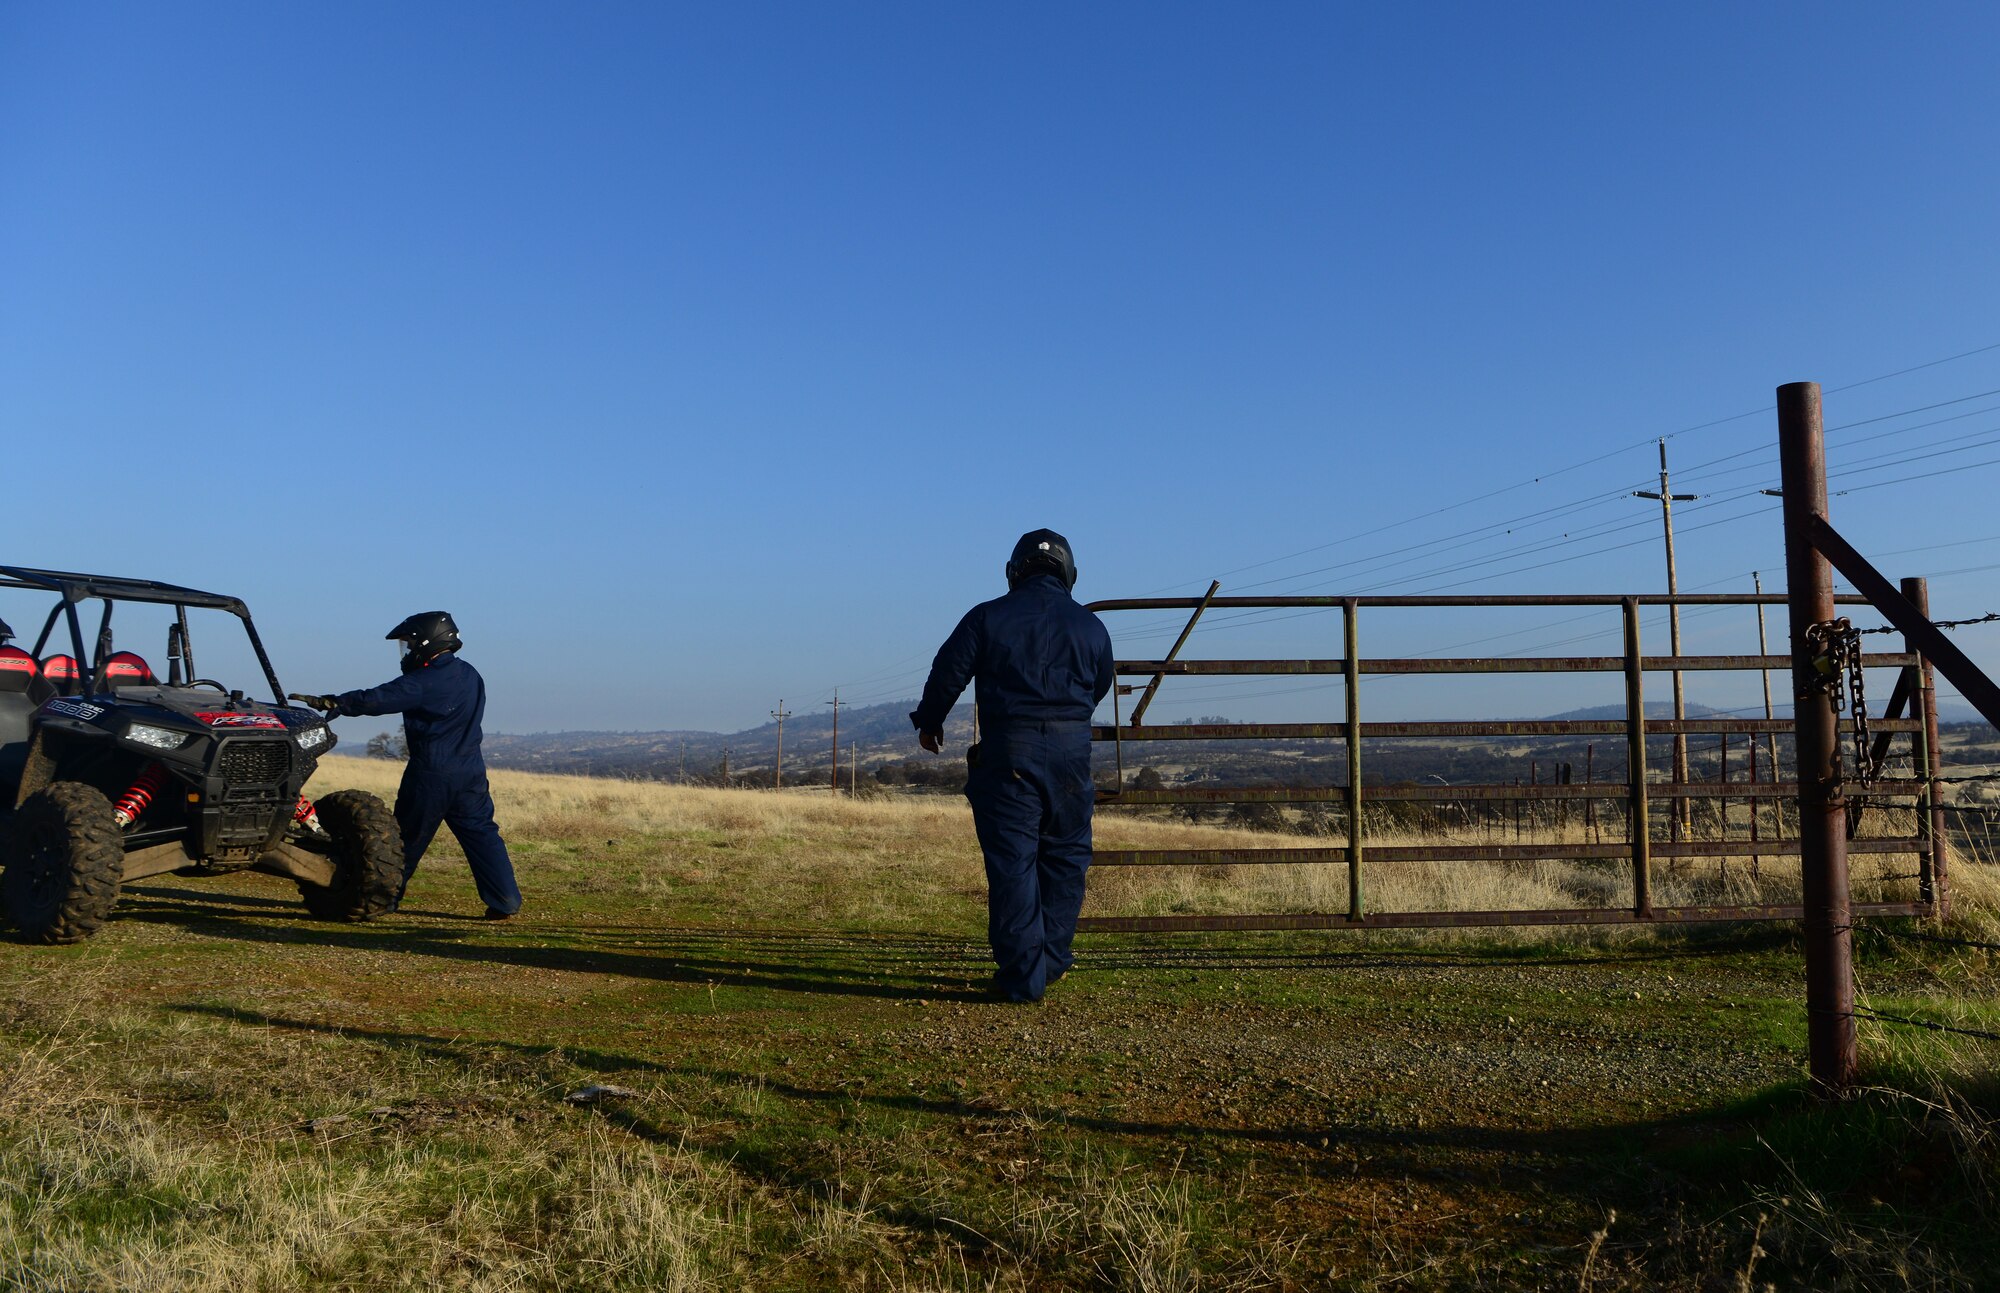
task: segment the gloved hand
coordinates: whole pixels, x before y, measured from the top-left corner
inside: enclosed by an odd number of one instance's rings
[[[330,714],[338,714],[340,709],[337,699],[331,696],[290,693],[289,699],[295,700],[313,708],[326,711]]]

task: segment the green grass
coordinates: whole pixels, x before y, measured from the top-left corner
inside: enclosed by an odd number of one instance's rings
[[[497,787],[530,907],[516,923],[483,925],[461,860],[447,847],[425,864],[404,915],[360,926],[314,924],[280,883],[259,877],[142,881],[101,936],[76,949],[0,944],[0,1287],[83,1289],[501,1289],[1890,1288],[1979,1288],[2000,1272],[1994,1225],[1993,1043],[1863,1025],[1869,1092],[1833,1107],[1804,1091],[1800,951],[1788,930],[1762,927],[1687,936],[1510,934],[1495,942],[1333,934],[1094,938],[1042,1007],[984,1002],[983,908],[969,823],[953,804],[859,805],[507,777]],[[1991,1021],[1995,967],[1983,953],[1864,935],[1856,953],[1871,1002],[1929,1018]],[[592,1082],[629,1088],[631,1097],[578,1105],[563,1098]],[[381,769],[330,766],[358,785]]]

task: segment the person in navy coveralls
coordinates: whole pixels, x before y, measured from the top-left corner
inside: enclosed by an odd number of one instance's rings
[[[403,644],[402,676],[380,686],[308,699],[331,714],[359,716],[402,713],[409,756],[394,809],[404,842],[404,883],[405,887],[441,825],[448,825],[464,851],[489,920],[507,919],[523,905],[508,853],[496,824],[481,748],[485,689],[479,672],[456,655],[462,644],[452,616],[439,610],[410,616],[385,636]]]
[[[1073,601],[1076,567],[1067,539],[1044,528],[1021,536],[1005,568],[1009,593],[968,611],[936,655],[919,707],[910,716],[924,750],[941,752],[944,719],[973,679],[982,740],[968,751],[968,796],[989,883],[989,939],[996,966],[994,993],[1014,1002],[1036,1002],[1073,964],[1072,944],[1092,851],[1091,827],[1095,793],[1090,767],[1090,717],[1116,681],[1110,635],[1096,616]]]

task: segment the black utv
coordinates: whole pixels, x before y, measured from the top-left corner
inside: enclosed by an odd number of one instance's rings
[[[25,937],[47,943],[71,943],[93,934],[111,912],[124,883],[168,872],[201,876],[253,869],[294,880],[310,913],[325,919],[364,920],[393,908],[402,880],[401,839],[392,813],[376,796],[350,789],[309,802],[300,791],[336,738],[318,712],[279,703],[284,693],[242,600],[149,581],[0,566],[0,589],[53,595],[54,602],[29,648],[0,621],[0,905]],[[189,624],[189,612],[225,612],[239,620],[273,701],[261,701],[197,673]],[[167,677],[162,681],[140,654],[114,649],[114,610],[141,604],[166,625]],[[88,652],[81,608],[100,603]],[[50,649],[58,628],[65,628],[69,652]],[[23,599],[10,593],[0,606],[17,607]]]

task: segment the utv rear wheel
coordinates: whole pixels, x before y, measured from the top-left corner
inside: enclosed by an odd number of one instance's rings
[[[393,909],[403,883],[403,850],[400,830],[390,809],[371,793],[350,790],[333,793],[314,802],[320,823],[331,838],[336,875],[332,886],[299,884],[304,902],[313,916],[324,920],[363,921]]]
[[[29,940],[53,944],[75,943],[93,934],[109,915],[120,893],[125,851],[109,800],[98,789],[81,783],[59,781],[28,797],[15,811],[4,850],[5,871],[0,884],[11,919]]]

